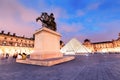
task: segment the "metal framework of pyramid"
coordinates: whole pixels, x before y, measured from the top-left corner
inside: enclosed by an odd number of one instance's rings
[[[89,53],[91,52],[88,48],[83,45],[82,46],[82,42],[81,44],[77,39],[74,38],[70,40],[60,51],[65,54],[76,54]]]

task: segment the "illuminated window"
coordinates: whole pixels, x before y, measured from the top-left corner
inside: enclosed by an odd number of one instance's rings
[[[3,46],[6,46],[6,43],[8,42],[4,41],[2,43]]]

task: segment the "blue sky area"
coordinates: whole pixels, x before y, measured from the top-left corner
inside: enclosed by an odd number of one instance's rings
[[[62,40],[65,42],[69,41],[72,38],[76,38],[83,42],[86,38],[91,40],[91,42],[107,41],[118,38],[118,34],[120,31],[120,0],[0,0],[0,30],[10,31],[12,33],[16,32],[19,35],[24,35],[27,37],[31,37],[34,32],[41,27],[41,23],[39,21],[38,24],[35,20],[39,15],[40,17],[41,12],[47,12],[48,14],[53,13],[54,13],[56,24],[57,22],[57,32],[61,33],[62,37]]]

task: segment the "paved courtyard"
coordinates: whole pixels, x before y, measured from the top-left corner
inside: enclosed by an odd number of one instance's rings
[[[76,59],[72,61],[65,63],[57,65],[50,67],[46,67],[38,66],[23,64],[16,63],[15,60],[11,59],[5,60],[0,60],[0,80],[120,80],[120,54],[94,54],[96,55],[82,56],[76,56]]]

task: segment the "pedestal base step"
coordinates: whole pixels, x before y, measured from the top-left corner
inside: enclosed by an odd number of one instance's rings
[[[76,58],[73,56],[65,56],[61,58],[52,59],[42,60],[35,60],[31,59],[21,60],[17,59],[16,62],[20,63],[29,64],[35,65],[46,66],[51,66],[61,63],[73,60],[74,59]]]

